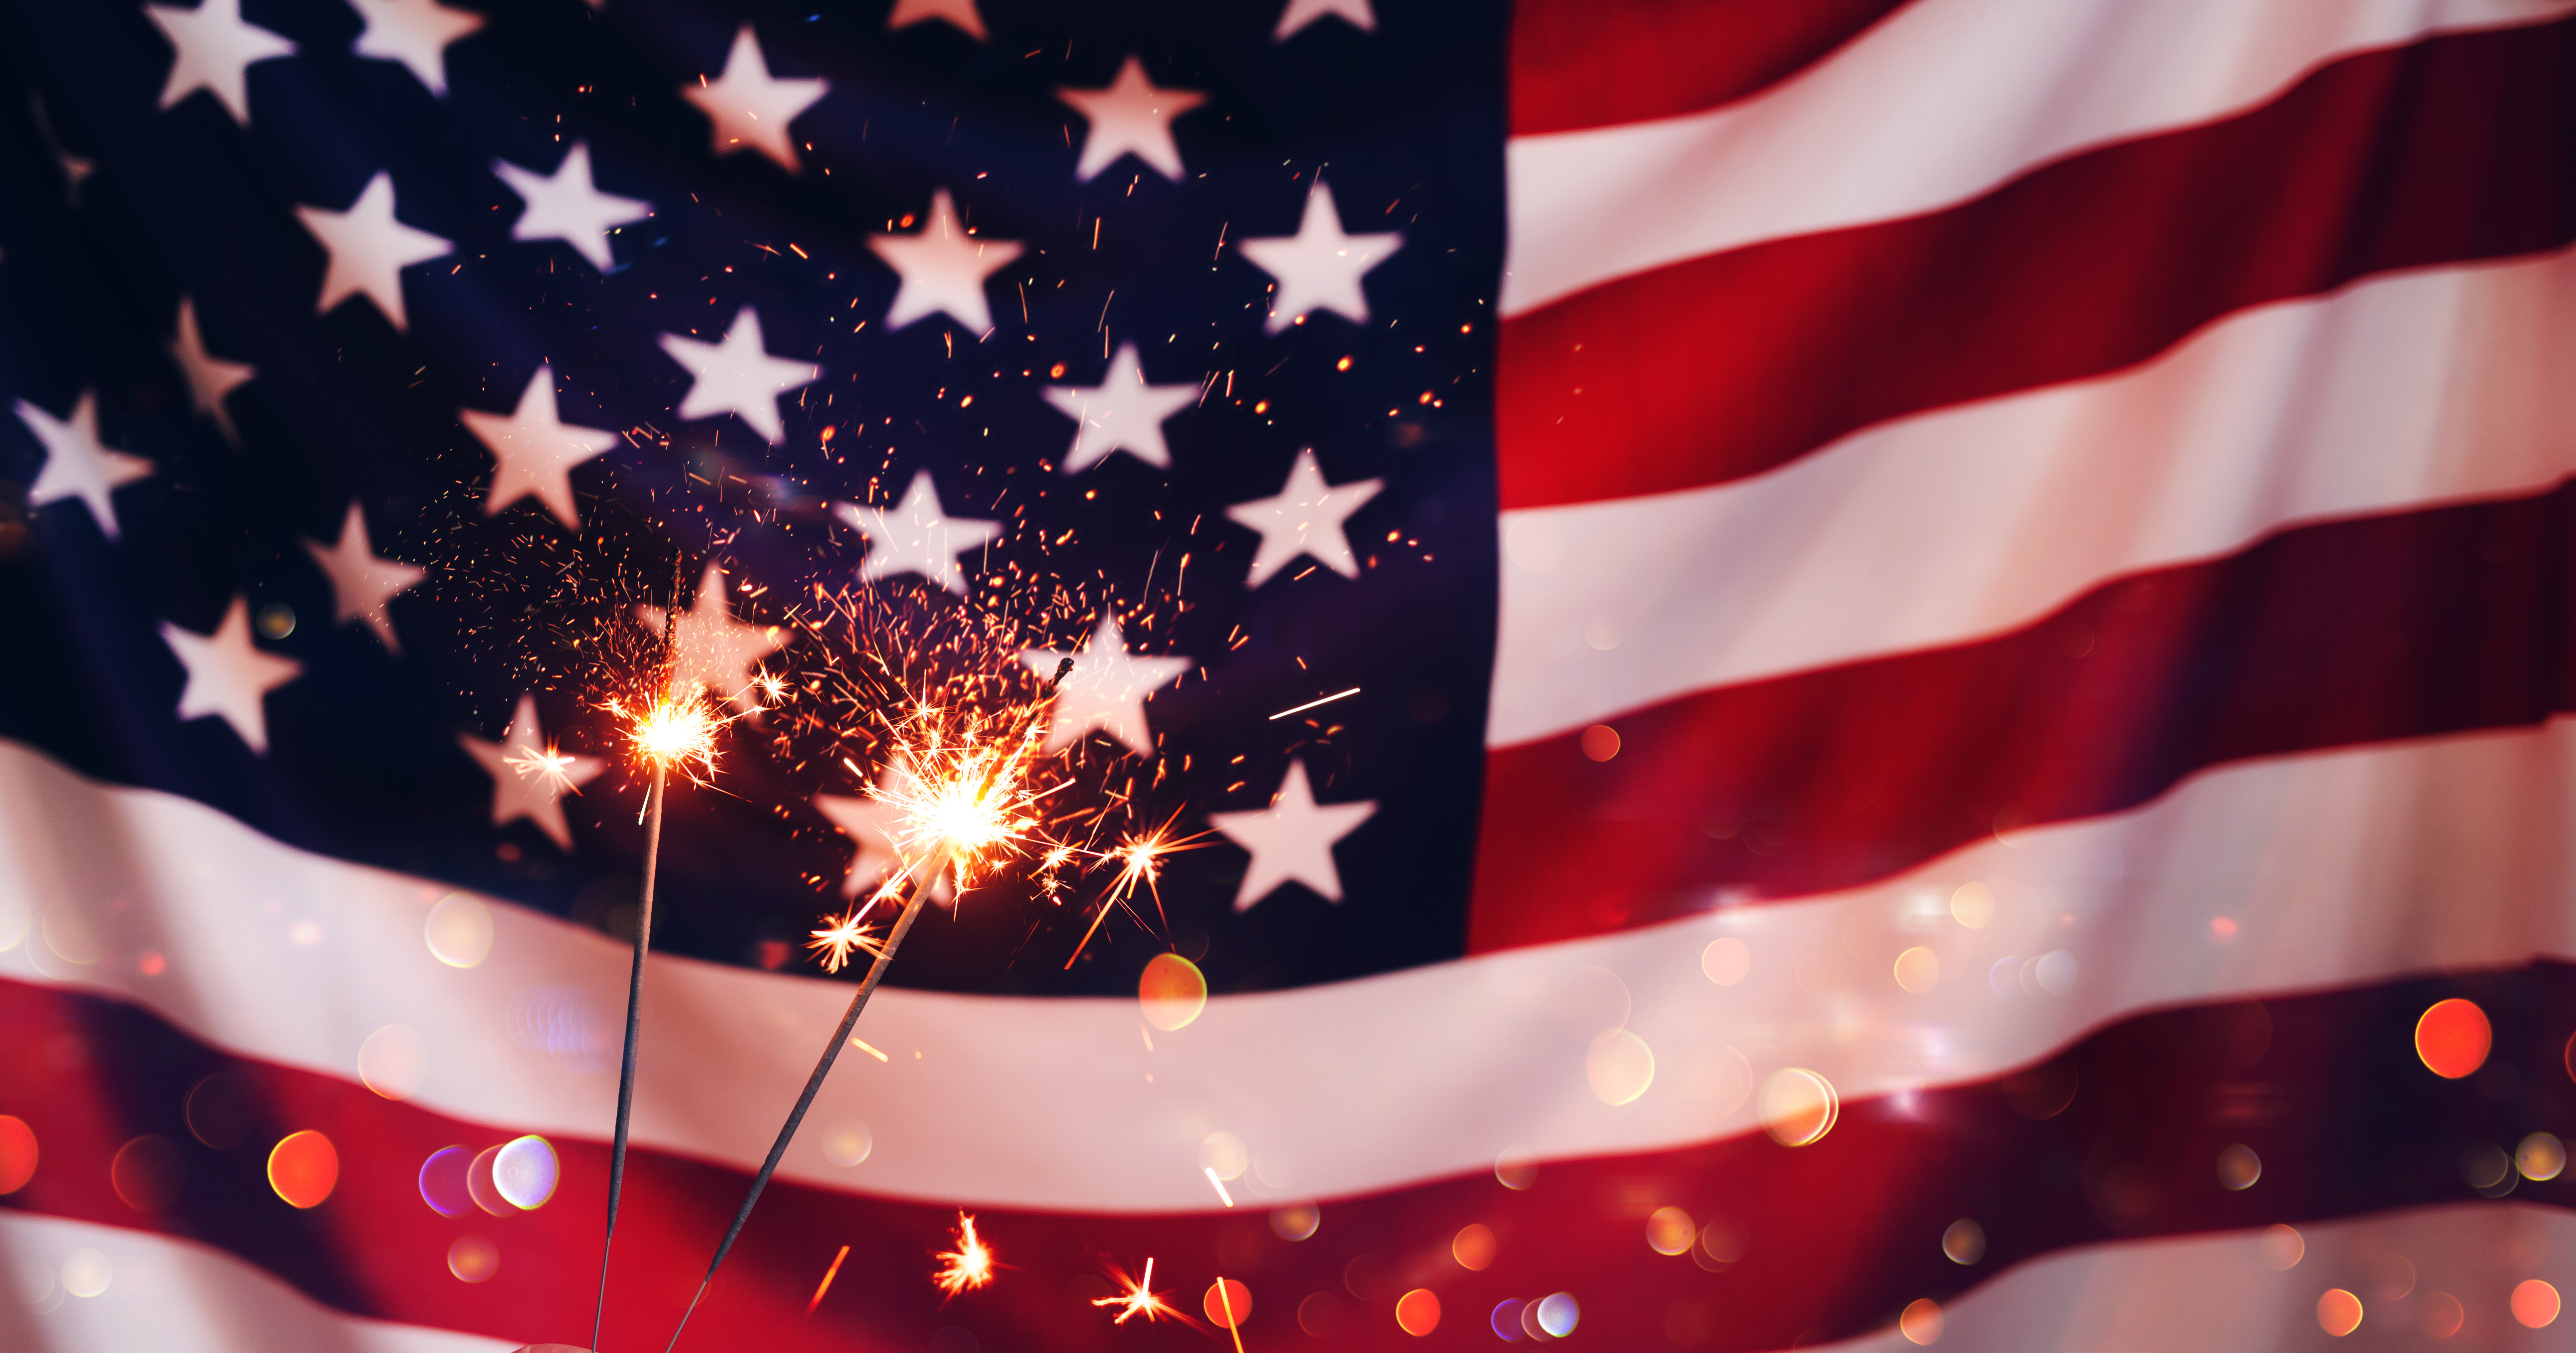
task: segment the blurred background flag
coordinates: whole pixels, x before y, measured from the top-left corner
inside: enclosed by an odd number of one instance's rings
[[[671,791],[608,1348],[660,1346],[848,991],[803,951],[814,922],[899,868],[883,801],[908,768],[807,753],[789,708],[846,596],[908,624],[999,617],[1032,669],[1078,657],[1043,743],[1200,848],[1172,856],[1134,920],[1007,879],[924,919],[691,1329],[707,1346],[937,1350],[1482,1346],[2274,1349],[2345,1335],[2490,1342],[2553,1324],[2576,1265],[2562,1137],[2576,1127],[2576,731],[2569,585],[2576,488],[2576,0],[1701,0],[1045,5],[1015,1],[108,0],[8,8],[0,73],[0,1344],[27,1349],[472,1350],[587,1337],[647,780],[600,701],[602,661],[672,627],[680,670],[733,712],[714,779]],[[991,1279],[950,1293],[931,1274],[964,1253]]]

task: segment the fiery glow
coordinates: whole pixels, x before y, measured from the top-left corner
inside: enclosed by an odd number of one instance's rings
[[[864,952],[873,957],[882,953],[880,938],[861,922],[865,913],[863,909],[834,918],[823,928],[812,930],[806,947],[821,954],[825,971],[835,974],[846,966],[853,951]]]
[[[558,751],[556,745],[550,742],[542,750],[522,745],[504,754],[503,761],[521,777],[541,776],[551,782],[559,792],[579,793],[577,785],[568,772],[581,758]]]
[[[932,1275],[935,1283],[951,1298],[963,1291],[984,1286],[991,1281],[995,1264],[992,1252],[977,1236],[974,1217],[961,1211],[955,1235],[956,1250],[934,1253],[943,1266]]]
[[[634,710],[618,709],[629,721],[629,737],[639,753],[663,769],[690,761],[711,772],[715,753],[715,733],[726,722],[715,715],[702,688],[692,685],[688,690],[667,692],[648,706]]]
[[[1118,870],[1088,928],[1064,966],[1069,970],[1113,907],[1129,906],[1140,887],[1153,897],[1159,917],[1161,910],[1158,885],[1161,862],[1171,854],[1196,847],[1204,832],[1174,839],[1170,832],[1179,815],[1177,811],[1154,830],[1131,837],[1101,857],[1105,861],[1117,861]]]
[[[1164,1294],[1150,1291],[1154,1260],[1148,1257],[1142,1277],[1133,1279],[1114,1263],[1105,1265],[1107,1273],[1123,1289],[1118,1295],[1092,1300],[1094,1306],[1120,1308],[1112,1323],[1123,1324],[1130,1318],[1141,1314],[1151,1323],[1163,1316],[1169,1316],[1197,1328],[1199,1323],[1163,1300]]]

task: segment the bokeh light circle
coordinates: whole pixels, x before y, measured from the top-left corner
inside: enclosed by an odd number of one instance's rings
[[[1417,1288],[1403,1294],[1395,1303],[1395,1316],[1400,1329],[1410,1336],[1421,1337],[1431,1334],[1438,1326],[1441,1315],[1441,1306],[1438,1297],[1428,1289]]]
[[[462,1146],[448,1146],[431,1153],[425,1160],[419,1174],[419,1189],[424,1202],[434,1211],[445,1217],[461,1216],[473,1205],[467,1182],[467,1175],[473,1156]]]
[[[462,893],[451,893],[436,904],[425,921],[424,934],[428,949],[440,962],[452,967],[468,970],[478,965],[489,955],[494,939],[494,923],[489,909],[482,901]]]
[[[138,1212],[155,1213],[167,1208],[178,1196],[183,1180],[183,1165],[177,1146],[166,1137],[148,1134],[127,1141],[111,1159],[110,1184],[121,1201]]]
[[[468,1165],[466,1180],[469,1197],[478,1208],[490,1215],[503,1217],[515,1215],[516,1209],[500,1193],[494,1171],[501,1148],[497,1145],[485,1148],[474,1156]]]
[[[1664,1206],[1656,1209],[1647,1219],[1646,1233],[1648,1246],[1659,1255],[1678,1256],[1687,1253],[1698,1237],[1697,1225],[1688,1212],[1676,1206]]]
[[[1570,1293],[1557,1292],[1541,1300],[1537,1305],[1537,1323],[1547,1334],[1562,1339],[1572,1334],[1579,1323],[1580,1311],[1576,1300]]]
[[[2261,1178],[2262,1166],[2258,1153],[2241,1144],[2235,1144],[2222,1149],[2216,1160],[2216,1174],[2220,1185],[2231,1191],[2242,1191],[2252,1187]]]
[[[1992,921],[1996,911],[1996,899],[1992,891],[1984,884],[1973,881],[1962,885],[1952,893],[1949,906],[1952,918],[1967,929],[1981,929]]]
[[[1249,1167],[1250,1153],[1244,1142],[1235,1134],[1217,1131],[1204,1139],[1199,1150],[1199,1162],[1203,1170],[1212,1171],[1218,1179],[1230,1181],[1239,1179]]]
[[[2418,1323],[2423,1332],[2436,1339],[2446,1339],[2457,1334],[2465,1322],[2465,1306],[2452,1294],[2440,1290],[2426,1293],[2418,1305]]]
[[[1521,1319],[1524,1302],[1517,1299],[1507,1299],[1495,1305],[1490,1316],[1490,1323],[1497,1337],[1506,1341],[1516,1341],[1522,1337]]]
[[[2516,1168],[2526,1178],[2536,1182],[2544,1182],[2554,1179],[2565,1170],[2567,1162],[2566,1148],[2559,1138],[2547,1132],[2534,1132],[2522,1140],[2515,1153]]]
[[[849,1118],[836,1123],[823,1134],[822,1145],[825,1157],[837,1166],[854,1167],[865,1162],[873,1152],[873,1135],[867,1123]]]
[[[1911,994],[1924,994],[1936,985],[1940,976],[1940,963],[1937,955],[1930,949],[1918,946],[1904,951],[1896,958],[1893,967],[1894,980],[1900,988]]]
[[[419,1091],[427,1072],[427,1048],[420,1036],[407,1026],[397,1023],[380,1027],[368,1036],[359,1050],[357,1066],[361,1082],[380,1097],[395,1101],[406,1100]]]
[[[2332,1288],[2321,1294],[2316,1304],[2316,1318],[2321,1328],[2327,1333],[2336,1337],[2345,1337],[2358,1329],[2364,1317],[2363,1304],[2358,1296],[2346,1289]]]
[[[466,1235],[456,1239],[447,1250],[447,1265],[452,1277],[469,1284],[478,1284],[488,1280],[498,1271],[499,1255],[496,1246],[480,1236]]]
[[[1618,756],[1622,745],[1621,735],[1612,726],[1598,724],[1587,727],[1580,736],[1579,743],[1583,755],[1595,762],[1606,762]]]
[[[1139,982],[1139,997],[1144,1017],[1154,1028],[1170,1033],[1184,1028],[1201,1015],[1207,1003],[1208,989],[1204,974],[1192,961],[1176,953],[1158,954],[1147,963]]]
[[[2450,1080],[2467,1077],[2484,1064],[2492,1045],[2492,1028],[2483,1010],[2473,1002],[2455,997],[2431,1005],[2418,1020],[2413,1039],[2418,1056],[2433,1073]]]
[[[2510,1296],[2510,1309],[2516,1321],[2527,1328],[2538,1329],[2552,1324],[2561,1312],[2561,1295],[2551,1283],[2537,1279],[2529,1279],[2517,1285]]]
[[[1963,1218],[1953,1222],[1944,1232],[1941,1241],[1942,1252],[1951,1262],[1963,1266],[1971,1266],[1979,1262],[1985,1254],[1987,1243],[1982,1227],[1972,1219]]]
[[[22,1119],[8,1115],[0,1115],[0,1195],[15,1193],[32,1179],[38,1164],[39,1144],[33,1129]]]
[[[94,1248],[81,1248],[70,1252],[63,1265],[62,1278],[65,1289],[71,1296],[86,1299],[102,1295],[112,1283],[113,1270],[105,1255]]]
[[[273,1147],[267,1160],[267,1177],[272,1188],[280,1198],[299,1210],[317,1207],[331,1195],[338,1181],[339,1161],[333,1143],[321,1132],[308,1129],[289,1134]]]
[[[553,1196],[560,1179],[560,1166],[556,1152],[542,1136],[526,1135],[503,1145],[495,1156],[492,1169],[496,1190],[504,1200],[523,1211],[534,1210],[542,1206]]]
[[[2276,1224],[2266,1229],[2261,1242],[2265,1263],[2276,1271],[2288,1271],[2303,1260],[2306,1246],[2303,1235],[2293,1227],[2285,1224]]]
[[[1236,1279],[1222,1278],[1210,1285],[1203,1297],[1202,1306],[1208,1320],[1220,1328],[1239,1328],[1252,1314],[1252,1295],[1247,1285]]]
[[[1941,1336],[1944,1322],[1942,1309],[1937,1302],[1929,1298],[1922,1298],[1909,1303],[1900,1314],[1898,1324],[1901,1335],[1912,1344],[1926,1346],[1936,1343]]]
[[[1618,1106],[1634,1102],[1648,1090],[1655,1075],[1655,1059],[1649,1046],[1641,1037],[1625,1029],[1615,1029],[1594,1039],[1586,1056],[1586,1077],[1594,1095],[1607,1105]]]
[[[1838,1096],[1830,1081],[1816,1071],[1793,1067],[1774,1072],[1764,1083],[1758,1098],[1757,1111],[1767,1134],[1784,1146],[1802,1147],[1823,1139],[1831,1130],[1838,1115]]]
[[[1489,1227],[1479,1223],[1461,1228],[1454,1236],[1450,1247],[1453,1258],[1461,1267],[1471,1271],[1481,1271],[1490,1266],[1496,1257],[1498,1247],[1496,1235]]]
[[[1281,1239],[1291,1242],[1301,1242],[1314,1236],[1320,1227],[1320,1209],[1313,1203],[1290,1205],[1272,1210],[1269,1220],[1272,1232]]]
[[[1750,971],[1751,955],[1749,947],[1740,938],[1722,937],[1710,942],[1703,950],[1701,964],[1704,975],[1713,983],[1720,986],[1733,986],[1743,981]]]

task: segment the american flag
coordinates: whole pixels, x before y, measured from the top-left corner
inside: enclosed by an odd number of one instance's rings
[[[670,790],[627,1176],[601,1346],[661,1347],[851,988],[804,953],[807,932],[898,867],[880,788],[900,767],[810,752],[794,702],[855,596],[868,624],[1007,623],[1006,669],[1077,659],[1043,740],[1134,818],[1195,836],[1144,903],[1083,941],[1101,885],[973,887],[921,923],[687,1332],[702,1346],[914,1350],[1404,1348],[1572,1340],[1607,1349],[2262,1349],[2545,1340],[2576,1269],[2563,1137],[2576,1129],[2576,650],[2576,0],[1566,0],[1046,6],[1015,0],[110,1],[9,7],[0,117],[0,1344],[25,1349],[463,1350],[590,1342],[648,781],[599,696],[600,657],[672,635],[678,666],[733,712],[714,773]],[[957,1294],[930,1277],[970,1216],[998,1271]],[[1183,1323],[1116,1319],[1146,1266]],[[1153,974],[1180,970],[1212,994],[1176,1015]]]

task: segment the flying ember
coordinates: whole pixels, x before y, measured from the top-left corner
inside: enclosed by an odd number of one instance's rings
[[[994,1265],[993,1252],[977,1236],[974,1217],[961,1211],[955,1235],[955,1250],[936,1252],[934,1257],[942,1261],[942,1267],[934,1273],[933,1280],[948,1296],[954,1296],[965,1290],[982,1287],[992,1280]]]

